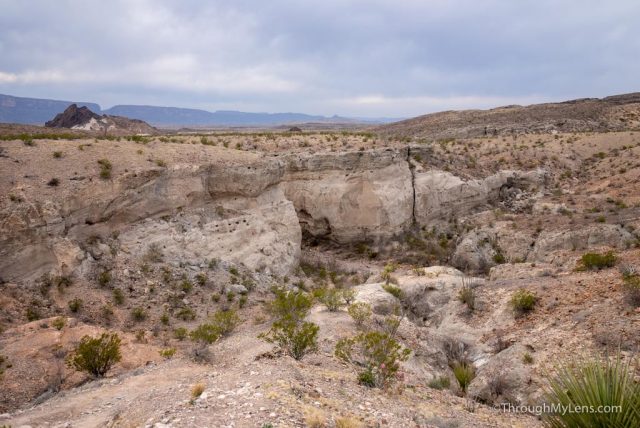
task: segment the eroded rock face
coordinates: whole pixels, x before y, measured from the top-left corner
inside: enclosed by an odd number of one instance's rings
[[[31,278],[46,272],[74,270],[84,261],[86,242],[95,238],[117,236],[122,251],[130,257],[141,257],[151,243],[156,243],[163,252],[164,262],[171,264],[201,264],[213,258],[244,264],[251,269],[262,269],[279,274],[288,273],[299,261],[301,232],[293,205],[275,184],[281,172],[277,163],[248,165],[233,165],[177,166],[169,170],[159,168],[128,173],[120,177],[110,186],[92,186],[59,202],[35,201],[30,205],[5,208],[0,225],[2,233],[0,277],[13,281]],[[110,249],[95,247],[85,255],[95,260]],[[225,167],[234,172],[224,173]]]
[[[388,150],[288,157],[287,162],[287,170],[282,185],[287,199],[291,200],[296,208],[304,232],[313,237],[327,238],[341,243],[386,238],[399,234],[408,229],[413,224],[413,196],[412,177],[407,160],[407,150]]]
[[[415,173],[415,217],[417,225],[429,227],[436,223],[445,222],[454,217],[459,217],[491,207],[499,202],[511,204],[517,204],[518,200],[528,200],[526,192],[535,191],[544,184],[545,174],[542,170],[528,172],[508,171],[503,171],[481,180],[470,180],[466,181],[448,172],[434,170]]]

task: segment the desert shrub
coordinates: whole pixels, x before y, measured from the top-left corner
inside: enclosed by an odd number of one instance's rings
[[[131,314],[132,318],[134,321],[139,322],[143,321],[147,318],[147,314],[145,310],[141,307],[136,307],[132,309]]]
[[[335,418],[335,424],[336,428],[360,428],[364,427],[364,424],[360,421],[359,420],[352,417],[344,416],[340,416]]]
[[[70,367],[80,371],[85,371],[96,377],[103,377],[113,365],[121,360],[120,346],[121,340],[116,333],[104,333],[99,337],[84,336],[70,357],[67,362]]]
[[[475,369],[472,363],[466,362],[455,362],[452,367],[453,373],[457,381],[459,386],[463,393],[465,393],[468,387],[471,382],[475,377]]]
[[[68,306],[71,312],[74,313],[78,313],[81,308],[83,304],[83,300],[79,298],[75,298],[68,302]]]
[[[190,280],[186,279],[184,279],[181,283],[180,287],[182,288],[180,289],[186,293],[189,293],[193,288],[193,284]]]
[[[441,390],[448,389],[450,386],[450,378],[447,376],[443,375],[435,378],[431,380],[428,384],[429,387],[433,389]]]
[[[530,353],[526,352],[523,355],[523,356],[522,360],[524,364],[532,364],[534,360],[532,355]]]
[[[363,368],[358,377],[359,383],[371,387],[384,387],[390,384],[395,379],[400,366],[400,362],[407,360],[411,352],[410,350],[401,346],[393,337],[386,333],[377,331],[360,334],[354,337],[341,339],[336,343],[335,356],[342,360]]]
[[[142,330],[137,330],[135,334],[136,340],[137,342],[142,343],[147,343],[145,330],[140,329]]]
[[[117,288],[113,290],[113,299],[115,303],[115,304],[120,305],[124,303],[124,298],[125,300],[124,294],[121,289]]]
[[[384,268],[382,273],[381,274],[382,279],[384,280],[387,285],[391,282],[392,282],[392,274],[397,268],[397,266],[393,263],[388,263]]]
[[[60,180],[57,178],[51,178],[47,183],[48,186],[52,187],[56,187],[60,184]]]
[[[160,350],[159,352],[160,356],[161,356],[166,359],[170,359],[174,356],[176,352],[176,348],[172,347],[170,348],[165,348]]]
[[[634,273],[634,274],[623,275],[623,291],[625,299],[630,306],[635,307],[640,307],[640,275]]]
[[[226,293],[226,297],[228,302],[232,302],[233,301],[235,297],[235,293],[233,291],[229,291]]]
[[[341,289],[333,288],[320,288],[322,289],[315,290],[313,294],[318,300],[326,306],[329,311],[334,312],[338,311],[344,304],[343,294]]]
[[[355,300],[357,292],[352,288],[345,288],[343,289],[342,290],[342,296],[344,300],[347,305],[351,305]]]
[[[202,383],[198,383],[193,386],[191,390],[191,395],[192,399],[196,399],[196,398],[200,397],[205,390],[206,388],[204,384]]]
[[[398,287],[387,283],[382,285],[382,288],[387,292],[395,297],[399,299],[401,299],[402,295],[402,290]]]
[[[275,319],[269,331],[258,336],[270,343],[276,344],[285,352],[296,360],[300,360],[307,353],[314,352],[317,348],[317,337],[319,328],[316,324],[304,321],[313,303],[311,297],[300,291],[289,291],[279,288],[274,290],[275,298],[268,306],[269,311]]]
[[[221,310],[214,313],[211,317],[211,324],[215,326],[219,333],[221,337],[225,337],[231,334],[233,331],[241,322],[240,318],[237,314],[235,310]]]
[[[189,333],[190,338],[195,341],[199,342],[204,345],[211,344],[218,340],[220,338],[220,334],[216,327],[210,323],[206,323],[200,325],[194,330]]]
[[[195,278],[197,283],[201,286],[205,286],[207,281],[207,275],[203,273],[198,273]]]
[[[52,326],[58,330],[62,330],[64,327],[66,323],[66,319],[63,317],[58,317],[52,322]]]
[[[617,257],[611,250],[603,254],[597,253],[586,253],[581,257],[579,266],[578,270],[592,270],[596,269],[599,270],[605,268],[613,267],[617,261]]]
[[[163,258],[162,250],[161,250],[159,245],[155,243],[148,245],[147,251],[144,257],[145,261],[152,263],[157,263],[162,262]]]
[[[497,251],[493,256],[493,261],[497,264],[504,264],[506,261],[505,256],[501,253],[503,252]]]
[[[196,316],[196,313],[190,307],[186,306],[184,307],[183,307],[175,313],[176,318],[186,321],[195,320]],[[168,322],[168,318],[167,316],[167,320]]]
[[[358,326],[362,326],[370,319],[372,315],[372,311],[371,307],[368,303],[362,302],[352,303],[347,309],[347,312]]]
[[[535,294],[525,289],[518,289],[512,296],[510,300],[510,304],[512,308],[517,315],[521,315],[530,311],[534,309],[537,299]]]
[[[26,314],[25,312],[26,317],[29,322],[41,319],[41,315],[39,307],[35,304],[32,303],[26,310]]]
[[[111,177],[112,170],[112,166],[111,162],[107,159],[101,159],[96,162],[100,165],[100,178],[105,179],[110,179]]]
[[[553,412],[542,415],[545,426],[555,428],[592,427],[640,427],[640,383],[635,382],[633,375],[630,361],[624,363],[619,355],[612,359],[598,359],[580,362],[576,365],[564,366],[557,369],[554,377],[550,380],[549,387],[546,393],[546,400],[550,406],[562,406],[562,408],[578,408],[613,409],[609,406],[621,406],[607,412]]]
[[[162,314],[160,318],[161,323],[166,326],[167,325],[169,325],[170,321],[169,315],[166,312]]]
[[[471,282],[463,279],[462,285],[458,293],[458,300],[465,304],[470,311],[474,311],[476,304],[476,298],[475,291]]]
[[[112,276],[110,271],[106,270],[103,270],[98,276],[98,282],[101,287],[104,287],[110,284],[112,280]]]
[[[181,327],[174,329],[173,335],[174,333],[174,338],[181,341],[185,339],[186,338],[188,333],[186,329],[187,328]]]
[[[246,295],[241,295],[238,301],[238,304],[239,308],[243,308],[246,304],[248,302],[248,298]]]

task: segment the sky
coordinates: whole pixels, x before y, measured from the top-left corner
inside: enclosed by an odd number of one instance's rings
[[[443,110],[535,103],[640,91],[640,1],[636,0],[241,0],[110,0],[0,0],[0,94],[99,103],[104,109],[117,104],[137,104],[261,112],[295,112],[356,117],[408,117]]]

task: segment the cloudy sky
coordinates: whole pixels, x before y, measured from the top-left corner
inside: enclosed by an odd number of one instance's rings
[[[405,117],[446,109],[472,108],[602,96],[640,90],[640,0],[218,0],[214,1],[178,0],[0,0],[0,94],[98,102],[104,109],[115,104],[141,104],[267,112],[290,111],[329,115]]]

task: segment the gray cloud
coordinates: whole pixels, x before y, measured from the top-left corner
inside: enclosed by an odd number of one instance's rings
[[[640,5],[637,1],[549,0],[528,1],[416,0],[332,0],[318,1],[272,0],[198,1],[194,0],[24,1],[0,0],[0,92],[29,96],[95,101],[106,107],[116,103],[128,103],[258,111],[292,111],[363,116],[408,116],[449,108],[468,108],[612,94],[638,90],[640,39]]]

